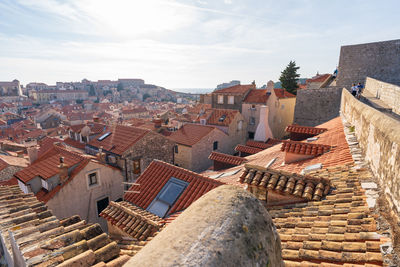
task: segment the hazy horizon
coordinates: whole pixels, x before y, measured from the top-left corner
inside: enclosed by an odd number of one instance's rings
[[[283,1],[203,0],[149,0],[145,1],[69,0],[0,0],[0,59],[3,67],[0,73],[0,81],[18,79],[24,84],[31,82],[43,82],[54,85],[56,81],[80,81],[83,77],[90,80],[109,79],[114,80],[122,77],[141,78],[148,83],[170,88],[215,88],[219,83],[239,80],[245,85],[255,80],[258,87],[269,80],[277,81],[281,72],[291,60],[296,60],[301,77],[311,77],[318,73],[332,73],[339,61],[340,46],[345,45],[400,39],[400,23],[396,18],[396,10],[400,10],[400,1],[381,2],[369,0],[323,2],[314,0]]]

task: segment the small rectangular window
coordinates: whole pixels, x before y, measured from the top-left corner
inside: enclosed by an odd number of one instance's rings
[[[88,175],[89,185],[90,186],[98,184],[97,174],[98,173],[95,172],[91,173]]]
[[[228,96],[228,104],[234,104],[234,96]]]
[[[218,104],[223,104],[224,103],[224,99],[223,95],[218,95]]]
[[[213,144],[213,150],[217,150],[218,148],[218,141],[215,141]]]
[[[178,146],[176,144],[174,147],[174,152],[177,153],[178,153]]]
[[[109,202],[109,198],[107,197],[102,199],[98,201],[97,202],[97,209],[98,215],[100,218],[100,213],[108,206]]]
[[[135,174],[139,174],[141,173],[140,164],[140,159],[135,159],[137,160],[133,160],[133,173]]]

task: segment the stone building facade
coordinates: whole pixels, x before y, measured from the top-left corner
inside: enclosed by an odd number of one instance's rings
[[[176,143],[176,147],[174,149],[174,165],[197,172],[203,171],[209,168],[213,162],[208,158],[212,151],[225,152],[223,153],[231,152],[231,146],[229,138],[226,133],[216,127],[191,124],[187,124],[169,137],[172,141]],[[198,134],[192,132],[196,131]]]
[[[242,111],[242,104],[244,100],[249,93],[251,89],[255,89],[255,84],[248,85],[238,85],[222,89],[216,90],[211,94],[212,99],[211,100],[212,108],[223,109],[233,109],[237,110]]]
[[[394,84],[400,85],[400,39],[388,41],[376,42],[363,44],[342,46],[340,52],[337,81],[337,86],[350,88],[352,83],[365,83],[366,77],[369,77]]]

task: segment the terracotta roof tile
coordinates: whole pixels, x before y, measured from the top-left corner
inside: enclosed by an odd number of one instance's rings
[[[269,96],[267,93],[268,90],[266,89],[252,89],[246,97],[244,101],[242,102],[247,103],[255,103],[266,104],[267,100],[268,100]]]
[[[83,156],[73,152],[66,150],[60,146],[52,145],[54,146],[41,156],[42,157],[37,160],[31,165],[21,170],[13,175],[25,183],[38,176],[46,180],[59,173],[59,167],[60,157],[64,157],[64,161],[68,166],[72,166],[83,163],[86,158]]]
[[[306,83],[317,82],[323,82],[327,80],[327,79],[331,77],[331,74],[321,74],[323,75],[319,75],[314,78],[308,79],[307,78]]]
[[[211,125],[224,126],[229,126],[234,119],[237,114],[241,114],[238,110],[226,109],[211,109],[210,111],[209,109],[210,114],[208,118],[207,119],[207,124]]]
[[[151,131],[135,127],[121,125],[117,124],[106,129],[104,133],[110,132],[111,134],[100,141],[98,140],[103,134],[103,132],[90,141],[89,144],[90,145],[98,148],[103,147],[104,150],[111,152],[118,155],[121,155],[128,149],[147,134]]]
[[[322,133],[328,130],[329,129],[323,128],[312,127],[306,126],[302,126],[294,124],[287,126],[285,131],[291,133],[300,133],[304,134],[317,135]]]
[[[327,145],[303,142],[283,140],[282,142],[281,151],[283,151],[297,154],[312,155],[316,156],[317,155],[321,155],[327,152],[331,149],[331,146]]]
[[[172,207],[171,207],[166,216],[185,209],[193,202],[207,192],[216,187],[223,184],[220,182],[187,170],[158,160],[154,160],[139,177],[136,182],[140,185],[133,185],[128,191],[138,191],[141,193],[127,193],[124,195],[124,199],[141,208],[146,209],[154,199],[163,187],[168,181],[172,177],[188,182],[189,184]]]
[[[386,242],[386,238],[376,233],[377,228],[374,216],[368,207],[365,198],[364,192],[361,186],[361,177],[369,175],[366,170],[355,171],[346,166],[339,166],[314,173],[316,178],[321,177],[330,180],[333,190],[326,197],[319,201],[281,206],[274,206],[269,208],[269,212],[272,217],[282,241],[282,255],[286,266],[295,266],[295,262],[303,266],[314,266],[306,264],[311,261],[318,266],[330,266],[334,264],[341,266],[352,266],[356,264],[360,266],[383,266],[383,258],[380,252],[380,245]]]
[[[217,90],[214,91],[213,94],[216,93],[221,93],[238,94],[244,94],[248,92],[251,89],[255,88],[255,85],[251,84],[249,85],[237,85],[221,89]]]
[[[4,248],[10,255],[17,254],[26,266],[54,266],[62,263],[66,266],[75,266],[75,262],[76,258],[86,258],[89,267],[99,261],[109,262],[119,257],[120,250],[116,243],[111,241],[108,235],[102,231],[101,227],[97,224],[88,224],[76,215],[60,220],[55,217],[45,204],[39,201],[31,194],[23,194],[18,186],[0,186],[0,232],[10,232],[18,246],[12,246],[10,238],[4,235]]]
[[[67,145],[71,146],[72,147],[79,148],[77,149],[84,150],[85,148],[85,144],[83,143],[81,143],[75,140],[70,138],[70,137],[67,138],[62,141]]]
[[[162,228],[162,219],[159,217],[141,208],[137,207],[133,205],[128,202],[123,201],[121,202],[111,202],[106,209],[104,209],[100,215],[112,224],[115,225],[123,231],[128,234],[132,237],[138,240],[146,240],[149,236],[153,236],[154,233],[158,231]]]
[[[281,140],[277,140],[277,142],[273,141],[270,141],[271,137],[267,142],[263,142],[259,141],[249,140],[246,142],[246,146],[248,146],[263,149],[263,150],[268,148],[271,147],[276,144],[281,143]]]
[[[245,183],[249,185],[267,190],[274,190],[283,195],[291,195],[309,200],[318,201],[330,191],[330,181],[327,179],[315,177],[299,175],[294,173],[290,173],[282,171],[278,171],[250,165],[245,165],[245,168],[239,179],[239,183]]]
[[[265,166],[271,162],[270,167],[276,170],[282,170],[297,173],[301,173],[303,169],[311,165],[318,164],[322,164],[323,169],[324,168],[332,167],[340,165],[353,164],[354,162],[344,134],[342,120],[338,117],[319,126],[321,128],[327,128],[327,131],[317,135],[318,139],[317,140],[306,144],[322,144],[331,146],[330,150],[324,154],[307,159],[290,163],[284,163],[285,157],[285,153],[281,150],[281,146],[274,146],[245,157],[247,158],[249,164],[261,166]],[[230,177],[226,177],[218,179],[226,183],[235,184],[238,177],[238,174]],[[228,170],[224,170],[225,173]]]
[[[177,131],[172,133],[168,138],[176,143],[188,146],[192,146],[203,139],[205,137],[214,130],[216,130],[220,131],[219,129],[212,126],[203,125],[197,124],[185,124]]]
[[[297,97],[294,94],[290,93],[284,89],[280,88],[282,89],[276,89],[275,87],[274,91],[276,95],[279,99],[284,98],[290,98]]]
[[[235,147],[235,151],[240,152],[242,152],[248,154],[255,154],[263,150],[263,149],[251,146],[243,145],[239,144]]]
[[[211,160],[229,164],[234,165],[240,165],[248,161],[244,158],[226,154],[217,152],[213,152],[209,155],[209,159]]]

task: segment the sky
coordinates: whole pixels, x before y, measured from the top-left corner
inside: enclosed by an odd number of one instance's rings
[[[258,87],[271,80],[278,81],[281,72],[291,60],[295,60],[302,77],[311,77],[318,73],[332,73],[339,62],[340,46],[345,45],[387,40],[400,39],[400,21],[397,17],[400,9],[400,1],[350,0],[321,1],[316,0],[164,0],[0,0],[0,81],[19,79],[23,85],[32,82],[43,82],[54,85],[56,81],[79,81],[85,78],[90,80],[128,78],[142,78],[148,83],[170,88],[215,88],[218,83],[240,80],[245,85],[255,80]]]

